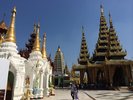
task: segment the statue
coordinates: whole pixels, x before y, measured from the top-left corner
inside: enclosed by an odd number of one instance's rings
[[[25,83],[28,88],[30,84],[30,79],[28,75],[25,80]]]

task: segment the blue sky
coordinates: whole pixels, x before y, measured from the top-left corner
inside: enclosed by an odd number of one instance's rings
[[[126,49],[128,54],[127,54],[126,58],[129,59],[133,59],[133,4],[133,0],[0,0],[0,19],[1,21],[3,17],[3,13],[6,13],[5,20],[8,26],[9,25],[11,13],[10,13],[13,6],[16,6],[17,10],[16,25],[16,33],[18,49],[23,48],[25,47],[25,43],[27,42],[30,35],[33,30],[33,24],[38,22],[39,20],[41,25],[40,32],[40,37],[42,38],[44,32],[48,33],[47,34],[47,54],[51,54],[51,55],[53,59],[58,46],[59,44],[63,53],[64,53],[65,61],[70,68],[73,64],[77,63],[77,59],[79,56],[80,47],[81,41],[81,26],[83,25],[85,29],[85,34],[89,51],[91,56],[95,48],[95,45],[97,41],[99,31],[100,9],[100,4],[102,4],[104,8],[104,14],[108,23],[108,18],[109,11],[111,12],[113,23],[122,46],[124,50]]]

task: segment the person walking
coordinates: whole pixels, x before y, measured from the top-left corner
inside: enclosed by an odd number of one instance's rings
[[[78,97],[78,87],[76,83],[71,83],[71,95],[73,100],[79,100]]]
[[[71,96],[73,100],[74,100],[74,84],[72,83],[70,83],[71,87]]]
[[[78,87],[76,83],[74,85],[74,100],[79,100],[78,95]]]

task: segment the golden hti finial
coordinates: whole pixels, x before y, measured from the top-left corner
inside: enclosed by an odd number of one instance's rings
[[[35,41],[33,46],[33,50],[31,51],[40,51],[40,40],[39,36],[40,28],[40,24],[39,24],[35,27],[37,28]]]
[[[42,58],[47,59],[46,46],[46,33],[44,33],[43,40],[42,53]]]
[[[14,7],[12,11],[11,21],[10,24],[9,28],[7,32],[7,35],[5,39],[6,42],[12,42],[16,43],[15,30],[15,23],[16,11],[16,7]]]
[[[100,5],[100,10],[102,17],[104,14],[104,10],[102,5]]]
[[[37,34],[36,33],[37,30],[36,29],[36,24],[34,24],[34,28],[33,33]]]
[[[82,26],[82,36],[84,36],[84,26]]]
[[[112,18],[110,12],[109,13],[109,20],[110,26],[114,26],[112,24]]]
[[[61,51],[60,47],[59,45],[57,51]]]

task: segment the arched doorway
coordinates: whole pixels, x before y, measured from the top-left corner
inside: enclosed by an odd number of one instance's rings
[[[12,100],[13,92],[14,78],[14,74],[10,71],[9,70],[8,77],[7,85],[6,96],[6,100]]]
[[[106,86],[105,76],[104,71],[103,72],[100,68],[97,72],[96,80],[97,84],[97,88],[100,89],[104,89]]]
[[[113,86],[124,86],[125,84],[125,79],[124,72],[122,67],[117,67],[115,70],[113,77]]]

